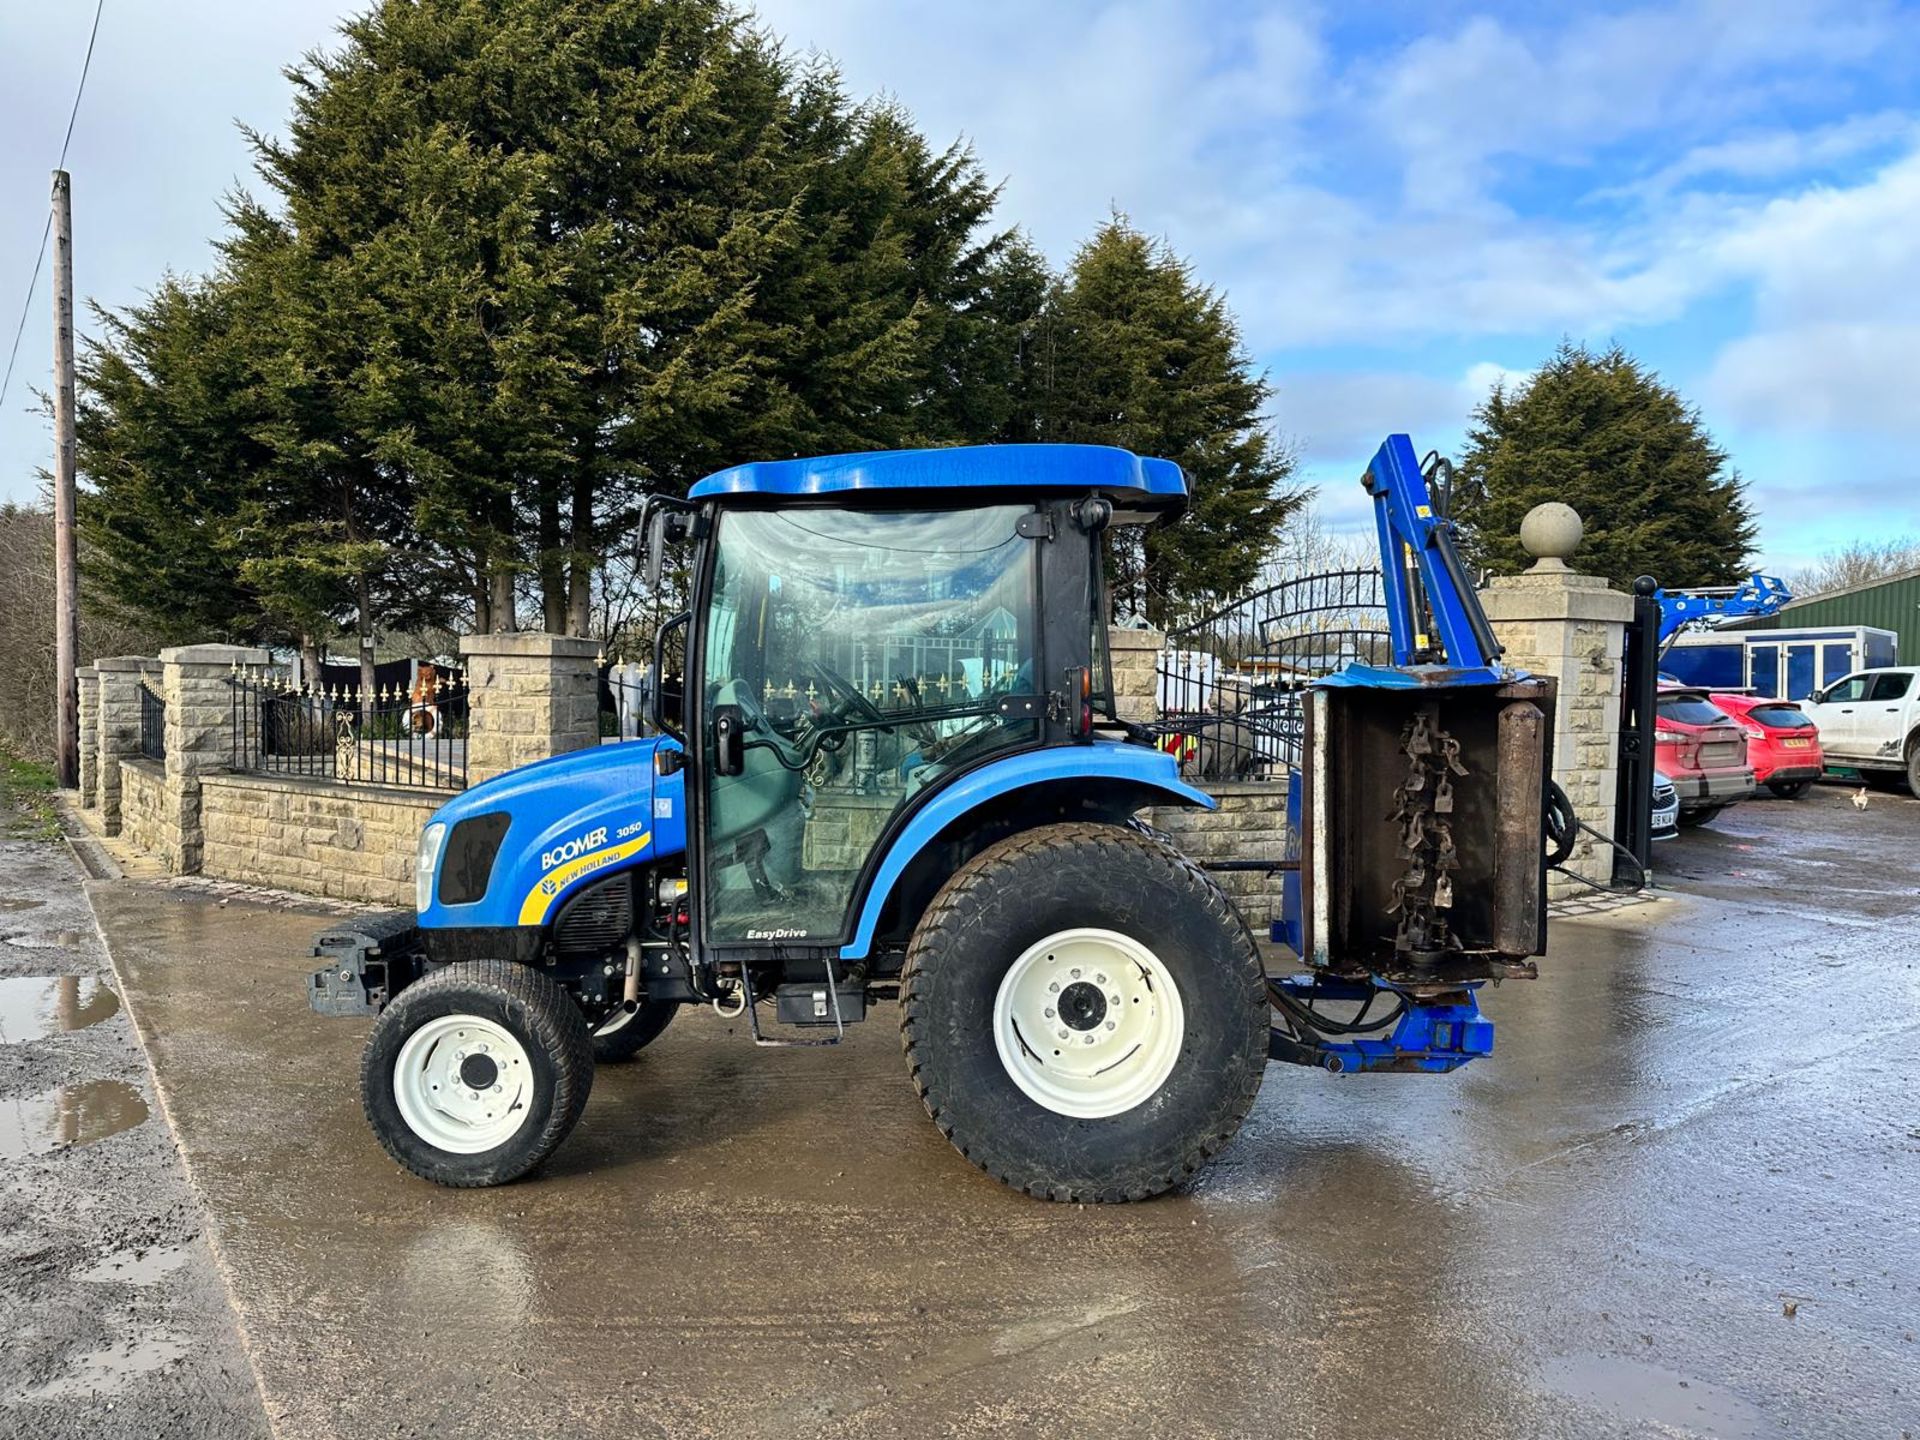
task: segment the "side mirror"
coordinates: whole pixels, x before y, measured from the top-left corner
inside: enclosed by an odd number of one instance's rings
[[[648,591],[657,592],[664,567],[664,554],[668,537],[667,532],[668,510],[656,507],[651,510],[646,526],[645,541],[644,576]]]
[[[1823,689],[1816,689],[1808,696],[1808,703],[1815,704],[1820,704],[1825,703],[1827,692]]]

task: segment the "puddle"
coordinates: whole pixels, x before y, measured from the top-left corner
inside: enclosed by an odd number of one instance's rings
[[[37,899],[15,898],[0,898],[0,912],[9,912],[22,911],[43,906],[45,902]]]
[[[23,1398],[31,1400],[82,1398],[116,1393],[132,1380],[160,1370],[183,1359],[190,1349],[184,1341],[165,1336],[146,1336],[92,1352],[79,1358],[66,1373],[27,1393]]]
[[[1630,1421],[1675,1429],[1688,1435],[1723,1440],[1767,1440],[1776,1433],[1757,1408],[1727,1389],[1670,1371],[1615,1356],[1555,1356],[1543,1365],[1543,1381],[1557,1393],[1585,1402],[1613,1416]]]
[[[129,1248],[110,1254],[75,1277],[81,1281],[91,1283],[153,1284],[184,1265],[191,1257],[193,1241],[186,1241],[163,1246]]]
[[[14,1159],[89,1144],[139,1124],[149,1116],[146,1104],[136,1088],[117,1080],[95,1080],[72,1086],[62,1086],[34,1095],[0,1100],[0,1159]]]
[[[79,1030],[110,1018],[119,1011],[119,998],[113,990],[91,977],[67,976],[0,977],[0,1044],[21,1043],[57,1033]]]
[[[36,949],[78,949],[82,938],[77,930],[63,929],[49,935],[27,934],[12,934],[1,938],[5,943],[19,948]]]

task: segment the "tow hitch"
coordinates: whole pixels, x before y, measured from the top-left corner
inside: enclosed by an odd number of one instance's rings
[[[316,935],[312,954],[326,962],[310,976],[308,991],[310,1007],[317,1013],[336,1016],[377,1015],[396,992],[413,979],[419,935],[413,911],[390,911],[359,917]]]

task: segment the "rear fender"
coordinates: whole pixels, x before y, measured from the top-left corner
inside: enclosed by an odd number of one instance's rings
[[[1161,804],[1215,809],[1215,798],[1179,779],[1177,762],[1171,755],[1143,746],[1103,741],[1088,745],[1061,746],[1010,756],[971,772],[935,794],[889,844],[858,907],[853,937],[841,949],[842,959],[859,960],[869,956],[890,900],[905,891],[922,853],[1006,809],[1024,810],[1044,824],[1060,801],[1078,800],[1121,818],[1146,805]]]

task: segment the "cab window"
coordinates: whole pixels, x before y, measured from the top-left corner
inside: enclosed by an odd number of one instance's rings
[[[1837,682],[1825,694],[1823,703],[1847,703],[1858,702],[1865,698],[1872,676],[1856,675]]]
[[[1872,701],[1895,701],[1907,697],[1914,677],[1909,673],[1889,672],[1874,676],[1871,690],[1867,698]]]
[[[706,933],[712,943],[775,941],[820,944],[844,939],[849,901],[864,864],[895,812],[919,791],[984,758],[1038,739],[1038,721],[1001,715],[1002,699],[1035,692],[1035,544],[1016,528],[1029,507],[997,506],[946,512],[902,512],[804,507],[726,513],[719,520],[715,571],[706,616],[703,690],[709,731],[716,707],[730,707],[745,740],[738,774],[722,775],[709,765],[704,820]]]

